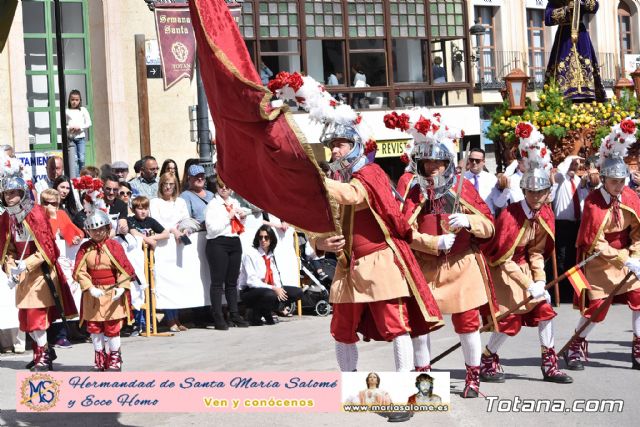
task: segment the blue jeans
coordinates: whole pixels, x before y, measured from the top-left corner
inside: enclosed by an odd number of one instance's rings
[[[140,330],[142,330],[146,328],[146,317],[145,310],[135,310],[134,308],[133,312],[134,314],[134,318],[135,326],[138,326]]]
[[[72,178],[78,176],[80,171],[84,168],[85,163],[86,143],[86,138],[81,138],[77,139],[70,139],[68,143],[68,154],[70,169],[69,173],[70,173]]]

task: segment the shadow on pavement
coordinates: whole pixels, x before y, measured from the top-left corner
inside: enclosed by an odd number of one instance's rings
[[[118,421],[119,413],[113,413],[25,413],[21,412],[19,413],[14,410],[3,410],[0,414],[0,425],[23,426],[43,426],[47,425],[56,426],[64,425],[64,427],[82,427],[89,426],[93,427],[122,426],[134,426],[131,424],[123,424]]]

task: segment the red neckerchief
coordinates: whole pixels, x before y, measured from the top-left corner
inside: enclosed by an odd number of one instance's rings
[[[266,255],[261,256],[263,257],[266,267],[266,273],[264,278],[264,282],[272,286],[274,285],[274,281],[273,272],[271,268],[271,262],[270,258]]]
[[[107,239],[106,239],[101,242],[99,242],[93,241],[94,245],[96,249],[95,265],[98,266],[100,265],[101,255],[104,251],[104,246]]]
[[[239,235],[240,234],[244,232],[244,226],[240,220],[235,216],[231,219],[231,224],[232,232]],[[233,207],[232,205],[227,205],[225,202],[225,207],[228,213],[232,211]]]
[[[611,201],[610,206],[614,220],[614,223],[616,227],[620,228],[621,226],[621,219],[620,202],[618,198],[611,195]]]

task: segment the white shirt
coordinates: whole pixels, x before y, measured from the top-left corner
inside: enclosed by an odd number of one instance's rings
[[[366,75],[361,73],[357,72],[354,77],[353,86],[356,87],[366,87]]]
[[[188,209],[185,200],[179,197],[172,201],[167,201],[159,197],[150,200],[150,216],[160,223],[165,229],[170,230],[176,228],[179,223],[183,220],[190,217]]]
[[[531,220],[534,216],[534,212],[533,211],[529,206],[526,201],[524,199],[520,201],[520,203],[527,218],[527,219]]]
[[[229,218],[229,214],[225,206],[225,202],[218,194],[208,203],[205,215],[205,222],[207,233],[207,239],[213,239],[221,236],[236,237],[239,235],[232,232],[231,221]],[[240,210],[241,207],[238,201],[232,197],[228,197],[227,203],[232,205],[236,210]]]
[[[67,129],[69,137],[75,139],[85,138],[86,136],[85,132],[92,124],[89,114],[85,107],[80,107],[80,109],[72,109],[68,108],[66,109]],[[81,131],[73,131],[69,128],[73,126],[74,127],[79,127]]]
[[[577,221],[575,213],[573,199],[574,194],[571,183],[573,180],[580,203],[580,210],[582,211],[585,200],[589,193],[589,189],[580,187],[581,179],[577,174],[570,178],[569,173],[557,173],[555,176],[555,183],[552,188],[553,208],[556,220],[560,220]]]
[[[516,169],[513,174],[509,176],[509,189],[508,187],[509,195],[509,203],[515,203],[519,202],[524,199],[524,195],[522,189],[520,188],[520,184],[522,179],[523,173],[518,169]]]
[[[508,196],[508,192],[504,190],[500,191],[497,187],[497,178],[492,174],[482,170],[477,176],[478,184],[478,193],[488,206],[493,214],[495,214],[495,208],[502,208],[507,205]],[[470,171],[465,171],[465,177],[475,188],[475,179],[476,175]]]
[[[608,206],[611,202],[611,197],[612,197],[602,186],[599,190],[603,196],[606,203]],[[621,194],[617,196],[617,199],[621,202],[622,196],[621,198]]]
[[[274,287],[264,282],[267,270],[265,261],[263,257],[266,254],[260,246],[258,249],[252,248],[243,253],[242,260],[238,282],[239,289],[254,288],[265,288],[272,289],[275,287],[282,287],[282,281],[278,270],[273,252],[269,253],[267,256],[270,260],[271,269],[274,281]]]
[[[330,74],[328,78],[327,83],[328,86],[335,85],[339,85],[339,82],[337,76],[334,74]]]

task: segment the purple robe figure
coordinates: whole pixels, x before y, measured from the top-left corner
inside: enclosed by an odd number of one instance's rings
[[[573,1],[565,0],[549,0],[545,12],[545,26],[558,26],[545,77],[545,83],[549,83],[554,78],[566,98],[576,102],[598,101],[602,102],[607,98],[601,79],[597,59],[588,32],[582,20],[584,15],[597,13],[599,6],[598,0],[574,0],[580,3],[580,16],[579,29],[575,46],[572,37]]]

